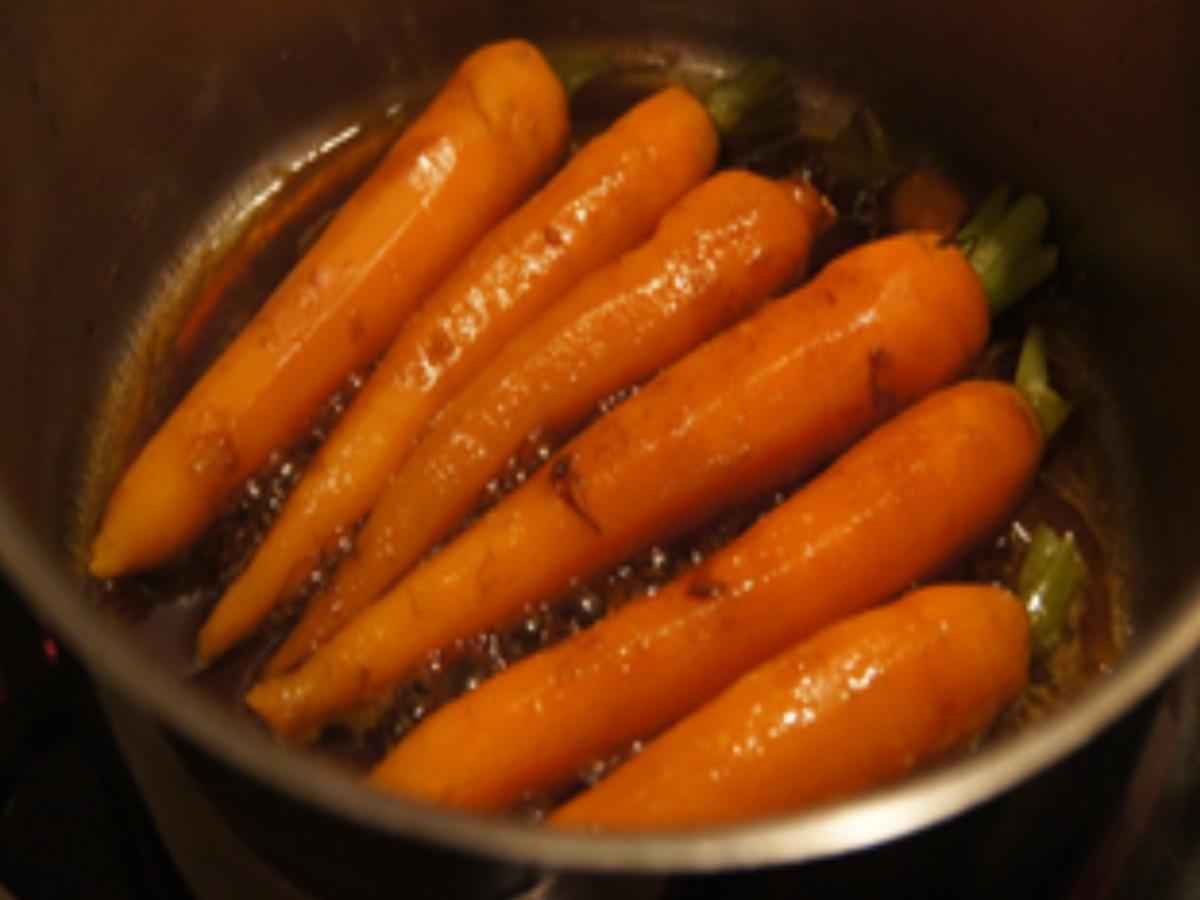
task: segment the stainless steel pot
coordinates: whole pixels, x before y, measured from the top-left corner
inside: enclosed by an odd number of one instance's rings
[[[1194,249],[1200,221],[1200,8],[1186,0],[983,4],[907,0],[591,3],[569,2],[243,0],[193,5],[134,0],[105,4],[13,0],[0,8],[0,285],[6,328],[0,332],[0,388],[6,425],[0,447],[0,556],[34,608],[57,628],[103,682],[169,726],[209,761],[276,801],[323,812],[357,835],[452,861],[467,853],[524,864],[609,870],[701,870],[816,859],[910,833],[1006,791],[1093,738],[1167,677],[1200,642],[1199,554],[1193,537],[1200,526],[1200,419],[1193,410],[1200,391],[1200,254]],[[430,84],[465,50],[491,37],[517,34],[711,55],[751,47],[777,51],[805,71],[859,91],[878,107],[979,167],[1047,192],[1062,244],[1085,277],[1086,304],[1072,320],[1095,372],[1093,426],[1115,474],[1107,502],[1121,538],[1115,551],[1138,631],[1127,656],[1111,675],[1068,710],[1012,740],[894,788],[833,807],[738,828],[640,839],[571,836],[413,806],[369,793],[353,780],[277,743],[196,691],[83,599],[65,544],[98,404],[128,335],[207,238],[203,228],[228,202],[241,203],[259,175],[345,123],[348,110],[378,109]]]

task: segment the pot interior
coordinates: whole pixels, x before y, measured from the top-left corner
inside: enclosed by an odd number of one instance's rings
[[[811,857],[900,834],[992,795],[1089,738],[1168,674],[1200,636],[1200,607],[1190,592],[1197,566],[1191,535],[1200,519],[1200,484],[1191,465],[1200,453],[1200,429],[1190,411],[1200,371],[1190,336],[1200,333],[1200,258],[1190,246],[1200,224],[1197,8],[1180,0],[1142,9],[1119,3],[1014,4],[771,2],[736,4],[662,2],[607,9],[584,3],[292,3],[264,0],[187,9],[135,0],[119,18],[94,9],[15,3],[0,12],[1,171],[10,213],[0,225],[0,283],[10,328],[0,333],[0,393],[7,399],[8,439],[0,443],[0,551],[31,602],[60,628],[93,669],[213,754],[321,807],[383,829],[521,858],[604,866],[699,867]],[[559,46],[608,47],[628,57],[688,59],[719,67],[752,52],[775,52],[805,76],[855,92],[888,119],[904,123],[972,170],[1044,192],[1082,300],[1060,314],[1087,359],[1088,428],[1103,452],[1114,565],[1136,630],[1125,660],[1085,701],[1018,740],[865,802],[700,839],[588,841],[424,811],[374,797],[296,754],[283,753],[250,724],[189,689],[179,669],[98,614],[79,591],[76,549],[123,454],[164,394],[149,390],[196,295],[181,289],[225,250],[240,210],[271,203],[278,179],[317,154],[353,145],[363,159],[469,48],[499,35],[521,35]],[[361,166],[349,165],[328,196],[345,189]]]

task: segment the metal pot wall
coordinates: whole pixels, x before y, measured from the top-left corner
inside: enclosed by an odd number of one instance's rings
[[[1092,739],[1168,676],[1200,640],[1199,558],[1193,537],[1200,525],[1200,419],[1192,412],[1199,389],[1200,259],[1193,246],[1200,226],[1200,8],[1184,0],[1151,5],[1115,2],[964,4],[930,0],[707,3],[670,0],[623,5],[570,2],[420,2],[249,0],[192,5],[130,0],[114,5],[16,0],[0,9],[0,286],[6,329],[0,332],[0,384],[5,426],[0,448],[0,557],[35,609],[62,632],[100,680],[203,750],[199,767],[218,768],[270,799],[325,813],[330,823],[392,853],[435,853],[454,870],[462,853],[531,864],[615,870],[703,869],[810,860],[906,834],[1004,792]],[[633,840],[573,837],[419,808],[367,793],[351,780],[273,742],[253,726],[196,692],[83,599],[66,545],[89,443],[105,438],[90,427],[126,338],[206,239],[204,225],[253,189],[254,179],[364,110],[377,110],[432,85],[465,50],[493,36],[517,34],[706,53],[754,47],[776,51],[805,71],[859,91],[877,107],[980,168],[1046,191],[1070,260],[1087,278],[1076,327],[1095,373],[1095,429],[1114,472],[1108,502],[1121,539],[1115,548],[1138,636],[1118,669],[1072,708],[1016,739],[885,792],[814,813],[704,835]]]

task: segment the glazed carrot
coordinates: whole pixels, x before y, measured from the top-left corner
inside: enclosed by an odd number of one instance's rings
[[[946,585],[919,590],[894,603],[840,622],[757,668],[643,748],[636,756],[552,814],[548,822],[557,827],[630,831],[697,828],[797,810],[887,782],[970,742],[1024,688],[1030,652],[1029,624],[1017,599],[1004,589],[975,585]]]
[[[401,463],[429,419],[514,333],[583,276],[643,239],[670,205],[707,173],[716,160],[717,137],[704,106],[683,89],[670,87],[636,106],[583,149],[539,192],[486,237],[405,326],[310,465],[244,573],[229,587],[198,636],[199,659],[209,660],[252,632],[281,597],[294,590],[338,536],[371,508],[391,471]]]
[[[795,182],[776,183],[745,172],[728,171],[697,187],[666,215],[652,239],[580,284],[511,342],[442,412],[383,492],[326,592],[317,596],[266,670],[269,675],[289,670],[396,579],[470,511],[485,483],[536,429],[552,432],[569,427],[606,395],[645,378],[745,312],[749,305],[779,290],[802,269],[822,203],[815,189]]]
[[[474,242],[543,177],[565,147],[568,124],[564,90],[536,49],[523,41],[510,41],[485,47],[468,58],[428,108],[413,122],[232,345],[216,361],[140,453],[116,487],[92,547],[89,569],[96,577],[109,577],[154,565],[185,549],[212,519],[234,489],[264,464],[270,453],[290,443],[346,375],[380,353],[421,298],[438,283]]]
[[[945,236],[953,235],[966,220],[969,210],[966,199],[962,192],[941,169],[929,163],[919,166],[902,178],[893,191],[889,203],[889,217],[893,226],[901,230],[933,230]]]
[[[429,651],[515,616],[525,604],[560,592],[570,579],[609,567],[652,540],[687,531],[730,504],[812,470],[872,426],[916,398],[959,375],[983,347],[988,327],[987,309],[978,279],[960,252],[926,233],[874,241],[835,260],[808,284],[698,348],[655,378],[639,393],[571,441],[528,482],[356,618],[290,676],[259,685],[247,699],[281,733],[304,731],[334,714],[377,696]]]
[[[370,776],[374,785],[412,798],[463,809],[496,810],[508,807],[529,790],[564,785],[585,765],[659,731],[700,705],[749,668],[832,622],[894,594],[953,559],[997,529],[1033,479],[1042,446],[1041,432],[1027,404],[1013,388],[996,382],[966,382],[931,395],[870,434],[799,491],[723,549],[655,594],[627,605],[584,632],[520,662],[434,714],[401,742]],[[267,707],[252,694],[257,709]]]

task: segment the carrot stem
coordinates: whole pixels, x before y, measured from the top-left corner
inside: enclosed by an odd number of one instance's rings
[[[723,142],[743,145],[764,140],[794,127],[797,121],[796,100],[783,65],[776,57],[761,57],[750,62],[731,76],[721,79],[706,90],[700,98]],[[569,97],[592,80],[612,73],[618,67],[610,54],[602,51],[573,51],[548,55],[548,62],[561,81]],[[616,75],[627,82],[633,75],[636,85],[649,92],[685,82],[679,73],[671,69],[655,69],[645,72],[622,69]]]
[[[1050,385],[1044,336],[1041,328],[1035,326],[1030,328],[1022,345],[1015,377],[1015,385],[1035,411],[1042,426],[1045,437],[1049,439],[1061,426],[1069,414],[1071,407],[1070,403]]]
[[[959,244],[970,247],[986,233],[994,229],[998,225],[1011,198],[1011,189],[1006,185],[1001,185],[990,193],[972,217],[959,231],[956,239]]]
[[[747,142],[756,141],[793,125],[795,121],[795,97],[789,86],[786,70],[776,57],[764,57],[753,61],[730,78],[720,81],[709,90],[702,100],[717,131],[725,142]]]
[[[547,54],[547,62],[562,84],[569,99],[585,85],[613,69],[613,59],[610,53],[602,51],[573,51]]]
[[[1018,591],[1030,621],[1032,647],[1036,656],[1042,657],[1049,653],[1059,642],[1071,603],[1086,576],[1086,565],[1070,531],[1061,537],[1043,523],[1035,530],[1026,558],[1018,577]]]
[[[1037,194],[1027,193],[1009,206],[1009,189],[1002,186],[989,195],[977,213],[957,235],[956,242],[975,270],[983,285],[993,315],[997,315],[1034,289],[1052,274],[1057,264],[1058,252],[1057,247],[1041,244],[1050,217],[1045,203]]]

